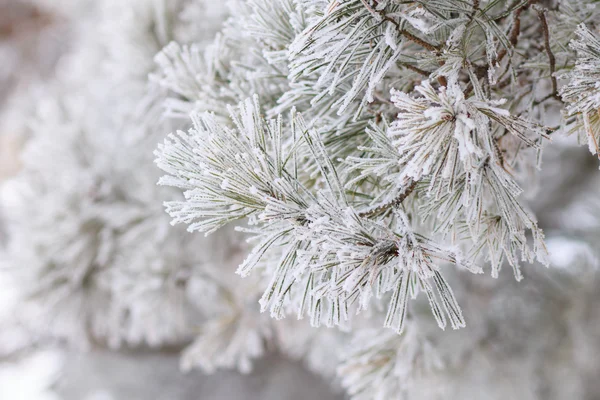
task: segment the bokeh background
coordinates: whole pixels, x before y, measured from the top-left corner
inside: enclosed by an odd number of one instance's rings
[[[18,323],[19,312],[18,297],[8,271],[0,271],[0,399],[13,400],[107,400],[266,399],[336,399],[342,397],[320,378],[307,371],[299,362],[293,362],[274,354],[260,361],[250,374],[242,375],[235,371],[224,371],[208,376],[196,371],[182,373],[179,367],[179,353],[175,351],[110,351],[94,347],[85,351],[67,349],[62,343],[50,343],[34,336]],[[68,50],[73,37],[72,21],[66,16],[56,12],[52,5],[52,0],[33,3],[19,0],[0,0],[0,181],[8,180],[19,171],[19,154],[27,139],[28,121],[23,120],[24,110],[35,110],[36,89],[54,76],[60,59]]]

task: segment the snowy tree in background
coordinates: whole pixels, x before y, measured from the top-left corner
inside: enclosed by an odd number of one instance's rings
[[[583,158],[571,142],[574,137],[600,158],[600,3],[593,0],[540,1],[232,0],[225,6],[206,0],[104,0],[75,11],[79,35],[28,122],[30,134],[19,175],[3,187],[8,240],[4,261],[24,295],[27,323],[36,334],[86,346],[182,348],[182,369],[236,368],[248,373],[254,359],[274,350],[301,360],[354,400],[451,398],[592,399],[600,393],[597,381],[600,317],[594,305],[597,300],[600,215],[598,164],[594,157]],[[72,11],[68,0],[54,6]]]

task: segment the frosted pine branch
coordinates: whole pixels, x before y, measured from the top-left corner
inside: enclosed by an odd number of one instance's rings
[[[568,103],[567,110],[569,114],[577,117],[578,123],[574,129],[581,133],[580,137],[585,137],[591,153],[596,155],[600,158],[600,54],[600,40],[584,25],[580,25],[576,32],[578,39],[571,42],[570,46],[577,52],[577,59],[574,69],[563,76],[567,80],[567,85],[562,88],[561,93],[562,98]]]
[[[453,328],[464,326],[464,320],[453,294],[432,259],[449,261],[479,272],[454,252],[445,250],[430,240],[413,233],[408,218],[400,211],[391,227],[366,219],[349,207],[342,184],[316,133],[306,129],[301,117],[291,114],[289,127],[282,126],[282,117],[269,121],[263,119],[256,99],[240,104],[237,110],[231,110],[235,129],[226,128],[218,124],[211,115],[205,115],[188,134],[181,133],[170,138],[157,152],[157,164],[167,172],[175,173],[162,178],[161,183],[186,189],[186,202],[168,203],[167,208],[176,222],[190,223],[190,229],[211,232],[228,223],[249,217],[251,224],[261,224],[261,240],[238,271],[243,275],[248,274],[272,248],[283,247],[284,252],[276,267],[271,267],[272,280],[261,300],[263,310],[269,309],[273,316],[281,318],[285,303],[293,300],[296,291],[300,291],[302,299],[297,307],[300,316],[307,312],[315,325],[320,323],[322,313],[328,312],[327,324],[337,325],[349,319],[349,308],[358,301],[360,308],[366,308],[374,291],[380,296],[387,292],[392,293],[385,324],[401,333],[407,313],[408,296],[416,297],[423,290],[429,299],[433,313],[440,327],[445,328],[447,315]],[[304,150],[318,167],[324,189],[314,192],[302,178],[293,161]],[[329,310],[322,310],[324,301],[329,303]],[[373,284],[376,280],[380,282],[375,290]]]
[[[181,367],[210,373],[222,367],[249,371],[254,360],[273,350],[302,359],[333,382],[335,374],[352,399],[513,398],[557,392],[555,398],[584,398],[585,377],[596,376],[598,362],[584,354],[597,354],[594,302],[598,279],[595,243],[600,230],[595,203],[597,182],[580,155],[561,137],[574,131],[593,153],[599,153],[599,7],[594,0],[529,1],[267,0],[229,0],[225,3],[206,0],[99,0],[77,24],[83,36],[63,62],[69,67],[54,79],[30,133],[21,171],[12,189],[6,263],[18,272],[26,304],[39,308],[44,334],[107,346],[177,346],[182,352]],[[493,280],[479,276],[489,269]]]

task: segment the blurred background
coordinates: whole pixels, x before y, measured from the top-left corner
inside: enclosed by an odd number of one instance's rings
[[[13,400],[96,400],[257,399],[337,399],[342,397],[333,391],[329,384],[306,370],[300,363],[287,360],[275,354],[260,361],[249,375],[226,371],[207,376],[198,371],[182,373],[179,367],[179,355],[178,351],[110,351],[95,347],[86,351],[68,350],[62,343],[50,342],[34,335],[18,323],[18,296],[7,272],[0,270],[0,399]],[[55,76],[57,63],[70,47],[74,32],[71,20],[49,1],[0,0],[0,180],[4,181],[14,176],[20,169],[19,154],[28,137],[28,125],[23,116],[35,110],[36,90]]]

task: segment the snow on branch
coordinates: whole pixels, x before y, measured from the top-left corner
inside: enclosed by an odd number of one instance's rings
[[[394,222],[390,227],[363,217],[349,206],[343,185],[316,132],[307,128],[299,115],[292,113],[288,124],[284,124],[281,116],[274,120],[264,120],[256,98],[240,104],[231,114],[235,129],[218,124],[212,115],[207,114],[195,119],[195,127],[189,132],[170,136],[156,153],[158,165],[169,174],[161,179],[160,184],[175,186],[185,190],[186,201],[167,203],[167,211],[174,217],[174,223],[189,223],[189,229],[211,232],[233,221],[249,218],[251,225],[259,225],[261,229],[251,229],[257,236],[258,243],[237,272],[246,275],[259,266],[272,274],[271,281],[261,300],[262,310],[269,310],[274,317],[283,317],[286,302],[297,298],[297,304],[290,305],[302,316],[306,311],[315,325],[320,324],[322,317],[330,325],[337,325],[349,319],[349,308],[358,303],[358,311],[367,307],[374,293],[379,297],[391,293],[385,325],[401,333],[407,313],[408,297],[415,298],[420,291],[425,292],[439,327],[444,328],[448,320],[454,329],[465,325],[464,319],[452,292],[434,260],[454,263],[475,272],[480,270],[466,261],[455,251],[445,250],[434,242],[413,232],[408,217],[398,209],[395,213]],[[303,152],[309,155],[320,171],[318,183],[311,186],[299,173],[296,157]],[[276,266],[260,264],[265,255],[274,252],[280,255]]]
[[[562,76],[569,81],[561,90],[562,99],[567,103],[567,112],[571,115],[575,115],[579,123],[573,128],[581,133],[580,137],[587,138],[587,143],[591,153],[600,156],[600,39],[589,30],[583,23],[576,30],[577,38],[570,43],[570,47],[577,52],[577,60],[574,68]]]

